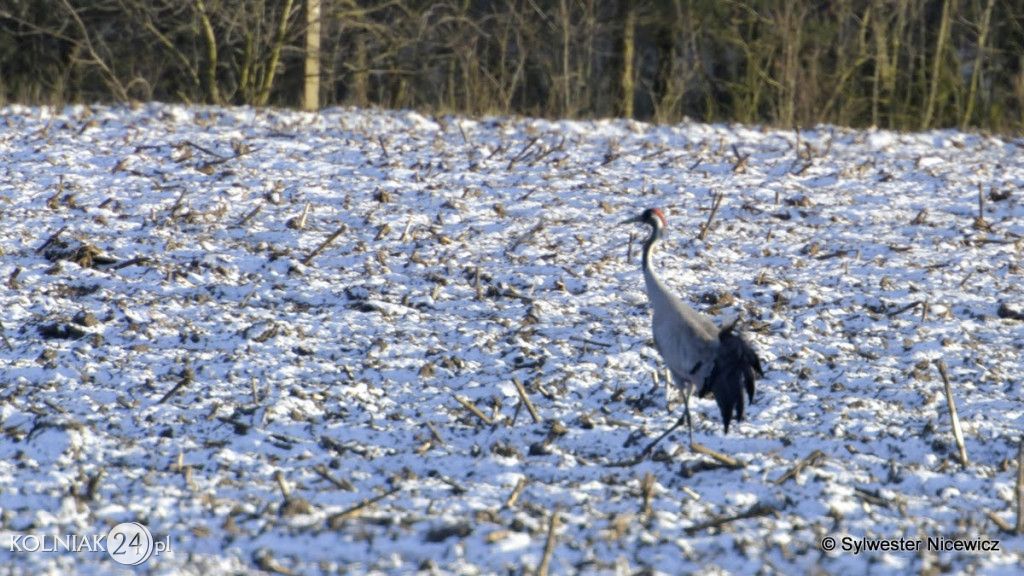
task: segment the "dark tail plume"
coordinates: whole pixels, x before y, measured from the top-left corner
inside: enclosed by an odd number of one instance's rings
[[[754,350],[735,329],[737,321],[722,327],[719,333],[719,346],[712,372],[699,391],[699,397],[706,397],[713,394],[721,412],[726,435],[734,415],[737,420],[743,420],[745,407],[744,389],[751,404],[754,400],[756,379],[764,376],[760,361]]]

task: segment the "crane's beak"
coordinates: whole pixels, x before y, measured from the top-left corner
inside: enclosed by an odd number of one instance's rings
[[[624,225],[626,224],[642,222],[642,215],[638,216],[636,216],[622,221],[617,224],[619,225]]]

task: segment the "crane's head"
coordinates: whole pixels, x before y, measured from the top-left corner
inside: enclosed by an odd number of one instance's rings
[[[656,232],[664,230],[667,225],[665,217],[660,209],[656,208],[649,208],[638,216],[625,220],[620,224],[633,223],[642,223],[648,225]]]

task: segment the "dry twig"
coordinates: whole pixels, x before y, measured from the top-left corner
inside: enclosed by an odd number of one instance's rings
[[[327,522],[328,526],[333,529],[339,529],[342,525],[344,520],[357,515],[364,509],[375,504],[388,497],[400,491],[402,487],[394,487],[388,491],[372,498],[367,499],[341,512],[332,515],[328,517]]]
[[[683,529],[689,535],[702,531],[714,528],[718,528],[727,524],[740,520],[776,514],[777,510],[769,506],[762,504],[756,504],[748,510],[733,516],[720,517]]]
[[[347,226],[343,223],[339,228],[326,239],[303,260],[302,264],[308,266],[312,260],[331,244],[334,240],[347,230]]]
[[[944,384],[944,388],[951,419],[954,436],[959,452],[959,457],[962,467],[966,468],[969,464],[962,433],[958,416],[945,362],[942,360],[937,360],[936,365]]]
[[[195,375],[193,370],[190,366],[186,366],[182,371],[181,376],[177,384],[156,403],[161,404],[165,403],[181,390],[191,384],[194,380]]]
[[[336,488],[347,491],[355,491],[356,489],[353,484],[346,479],[339,480],[333,477],[325,465],[321,464],[313,467],[313,471],[317,473],[322,478],[331,484]]]
[[[246,225],[250,221],[262,210],[264,204],[259,204],[249,212],[238,222],[237,226],[241,227]]]
[[[697,237],[697,240],[704,241],[711,228],[714,219],[723,200],[724,196],[721,192],[716,192],[713,198],[712,208],[707,221],[701,228]]]
[[[710,456],[727,467],[735,469],[746,467],[746,462],[733,458],[703,445],[698,443],[692,443],[691,448],[694,452]]]
[[[512,508],[515,504],[519,497],[527,482],[525,475],[519,479],[511,494],[505,503],[505,508]]]
[[[63,226],[57,231],[48,238],[40,247],[35,250],[36,254],[41,253],[52,244],[56,242],[59,237],[67,228],[67,226]]]
[[[816,450],[799,462],[774,482],[775,485],[780,485],[788,480],[796,477],[806,466],[814,465],[825,456],[824,452],[820,450]]]
[[[555,545],[556,533],[559,523],[559,510],[556,506],[551,515],[546,542],[541,560],[536,572],[537,576],[547,576]]]
[[[1017,521],[1016,528],[1016,535],[1024,534],[1024,436],[1019,440],[1017,464],[1018,462],[1018,472],[1016,486]]]
[[[526,391],[518,378],[513,377],[512,380],[516,388],[519,395],[535,423],[539,423],[543,420],[539,416],[532,402],[528,396]]]
[[[493,425],[493,420],[481,411],[470,401],[457,395],[453,394],[453,397],[462,405],[483,422],[488,425]]]

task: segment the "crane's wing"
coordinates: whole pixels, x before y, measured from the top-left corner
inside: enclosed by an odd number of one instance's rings
[[[719,345],[711,373],[700,389],[699,396],[703,398],[713,394],[721,412],[726,434],[734,414],[737,420],[743,420],[745,404],[744,391],[752,404],[754,399],[756,379],[763,376],[763,371],[757,354],[738,332],[734,331],[736,321],[719,330]]]
[[[720,345],[718,328],[712,320],[696,311],[673,295],[664,290],[658,282],[651,298],[653,310],[652,327],[655,344],[666,365],[677,376],[682,375],[684,379],[675,378],[677,387],[683,388],[689,381],[697,384],[704,382],[711,370],[711,363]]]

